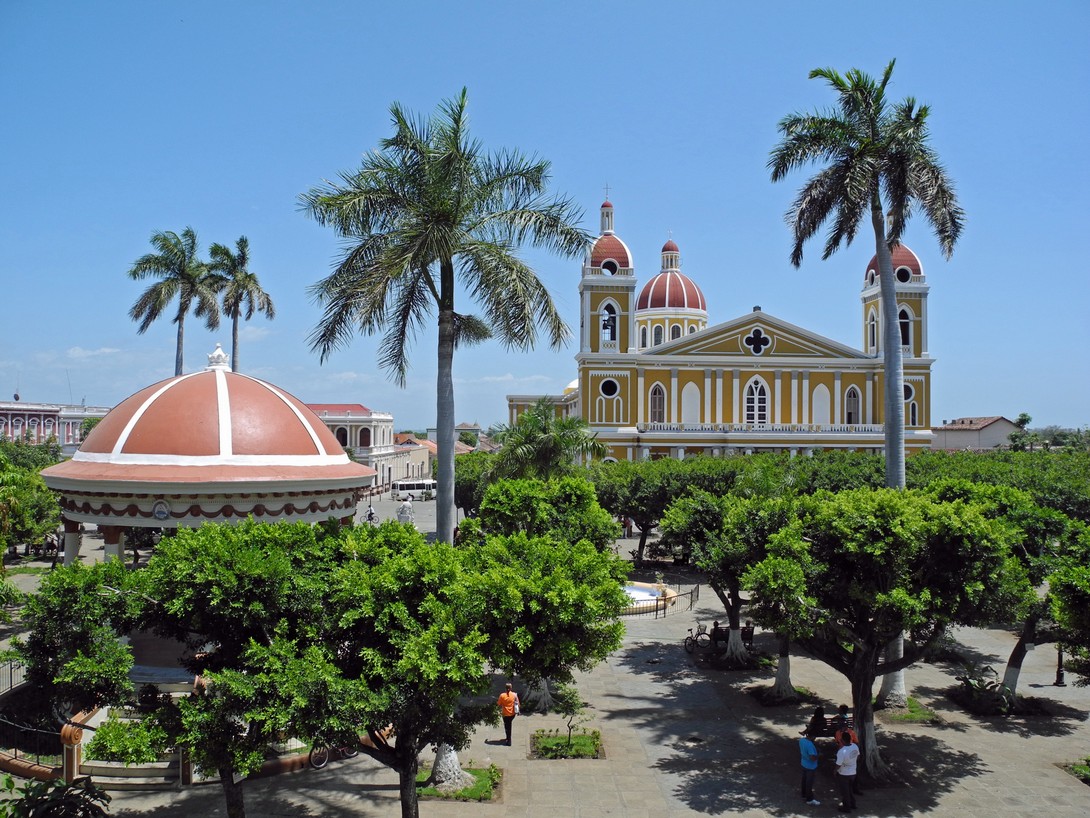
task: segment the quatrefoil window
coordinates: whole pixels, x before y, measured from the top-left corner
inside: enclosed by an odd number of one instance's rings
[[[755,328],[750,334],[743,339],[743,343],[752,350],[755,355],[759,355],[773,342],[770,338],[764,334],[760,328]]]

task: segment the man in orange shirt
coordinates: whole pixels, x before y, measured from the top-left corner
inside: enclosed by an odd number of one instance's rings
[[[503,719],[506,739],[506,745],[511,746],[512,740],[512,723],[516,715],[518,715],[520,710],[519,696],[512,689],[512,684],[507,682],[505,691],[498,696],[498,705],[501,711],[501,715]]]

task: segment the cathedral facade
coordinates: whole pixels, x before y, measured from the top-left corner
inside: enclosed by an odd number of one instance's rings
[[[861,350],[830,339],[758,309],[721,323],[709,324],[708,304],[696,283],[681,272],[681,251],[671,239],[662,247],[660,271],[640,289],[630,248],[614,231],[614,208],[608,200],[601,207],[601,233],[586,254],[579,282],[580,304],[578,376],[561,396],[508,395],[509,422],[542,398],[554,403],[559,414],[580,416],[608,447],[610,459],[682,458],[699,454],[722,456],[768,451],[808,454],[820,449],[883,451],[883,323],[876,257],[866,267],[861,294]],[[905,444],[908,453],[930,446],[930,365],[927,334],[927,285],[919,259],[903,244],[893,251],[904,372]]]

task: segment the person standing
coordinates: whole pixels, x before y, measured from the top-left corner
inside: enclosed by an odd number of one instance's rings
[[[839,811],[846,812],[856,809],[854,789],[857,770],[857,764],[860,753],[859,749],[848,733],[844,732],[841,737],[841,746],[836,755],[837,779],[841,800]]]
[[[813,786],[818,766],[818,752],[815,744],[812,739],[811,731],[808,726],[800,735],[799,744],[801,756],[802,775],[801,784],[801,796],[809,805],[817,806],[821,803],[814,798]]]
[[[511,746],[512,740],[512,724],[515,717],[520,711],[520,704],[518,695],[512,689],[512,684],[507,682],[505,691],[498,696],[498,703],[503,721],[505,733],[505,742],[507,746]]]

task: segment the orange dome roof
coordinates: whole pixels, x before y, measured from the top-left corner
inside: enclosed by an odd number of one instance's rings
[[[662,248],[662,252],[679,252],[678,245],[672,240],[668,240]]]
[[[138,391],[109,412],[93,430],[71,460],[49,468],[43,477],[88,481],[159,483],[203,483],[347,481],[368,484],[374,471],[351,461],[331,431],[301,401],[269,383],[215,366],[203,371],[165,380]]]
[[[892,249],[892,263],[894,271],[903,267],[910,269],[913,275],[923,275],[922,266],[916,254],[903,244],[899,244]],[[865,279],[869,280],[871,273],[877,278],[879,274],[877,254],[868,263],[865,275]]]
[[[706,302],[703,294],[694,282],[682,273],[674,271],[666,271],[658,274],[644,286],[637,300],[636,310],[659,309],[689,309],[707,311]]]
[[[590,267],[601,267],[602,263],[610,259],[614,260],[620,268],[628,268],[632,267],[630,254],[627,247],[623,241],[614,234],[605,234],[596,240],[591,251]]]

